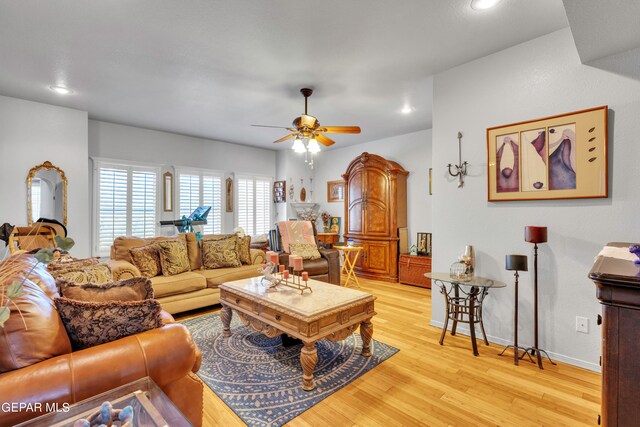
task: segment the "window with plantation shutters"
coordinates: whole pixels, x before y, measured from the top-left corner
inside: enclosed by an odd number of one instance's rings
[[[98,256],[108,256],[112,244],[115,238],[119,236],[152,237],[156,236],[158,216],[157,188],[159,172],[157,168],[120,164],[109,164],[98,161],[94,176],[96,183],[95,188],[96,208],[95,225],[94,254]]]
[[[272,180],[269,178],[237,177],[237,222],[238,226],[243,228],[246,234],[251,235],[267,234],[271,227],[271,186]]]
[[[211,206],[211,210],[207,217],[207,224],[203,227],[204,234],[222,234],[222,173],[210,171],[178,171],[178,202],[180,218],[183,216],[189,217],[194,210],[200,206]]]

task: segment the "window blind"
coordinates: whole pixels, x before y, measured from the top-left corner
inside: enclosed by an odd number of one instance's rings
[[[100,256],[108,256],[112,243],[117,236],[155,237],[157,228],[158,209],[157,202],[157,190],[158,170],[134,166],[120,165],[114,165],[99,163],[97,169],[96,178],[96,240],[94,254]]]
[[[211,206],[211,210],[207,217],[207,222],[203,230],[205,234],[218,234],[222,233],[222,175],[203,171],[204,172],[192,172],[178,173],[179,188],[178,200],[180,217],[185,216],[189,217],[194,210],[200,206]]]
[[[243,228],[246,234],[253,235],[268,233],[271,227],[271,179],[255,178],[247,178],[239,177],[237,180],[237,218],[238,226]]]

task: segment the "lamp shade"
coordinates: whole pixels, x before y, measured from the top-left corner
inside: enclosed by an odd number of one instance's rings
[[[505,266],[506,270],[513,271],[528,271],[528,263],[527,256],[523,255],[518,255],[512,254],[514,255],[506,255],[505,260]]]
[[[542,243],[547,242],[547,227],[543,226],[525,226],[525,241],[532,243]]]

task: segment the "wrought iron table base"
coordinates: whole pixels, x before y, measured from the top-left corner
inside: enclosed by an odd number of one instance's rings
[[[518,360],[523,359],[525,355],[528,355],[531,362],[535,363],[533,359],[530,354],[529,354],[525,348],[520,346],[514,347],[514,345],[507,345],[498,356],[502,356],[505,352],[507,350],[511,348],[514,349],[514,365],[518,365]],[[521,356],[520,353],[522,350],[523,354]]]
[[[557,364],[553,361],[545,350],[539,349],[532,347],[528,347],[530,348],[525,349],[525,353],[519,358],[522,359],[526,353],[531,359],[531,356],[535,357],[539,368],[544,369],[543,367],[541,353],[543,353],[552,365],[556,365]],[[533,363],[537,363],[536,362],[532,360]]]
[[[479,355],[476,340],[475,325],[479,323],[485,345],[489,345],[485,330],[483,323],[482,312],[482,303],[484,298],[488,293],[486,288],[471,287],[468,293],[461,289],[459,285],[453,284],[448,292],[445,285],[442,281],[435,280],[436,284],[440,287],[441,293],[445,296],[446,310],[446,316],[440,339],[439,344],[443,345],[447,330],[449,320],[453,321],[451,331],[451,335],[455,337],[458,323],[464,323],[469,324],[469,329],[474,357]],[[460,297],[460,292],[467,296]],[[454,296],[449,295],[453,291]],[[466,315],[467,320],[463,319]]]

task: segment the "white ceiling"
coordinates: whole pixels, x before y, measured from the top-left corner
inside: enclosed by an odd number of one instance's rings
[[[304,110],[299,88],[308,86],[317,90],[309,101],[309,113],[316,116],[323,125],[360,125],[363,130],[362,135],[336,135],[337,147],[431,128],[432,98],[432,76],[438,72],[568,26],[562,0],[503,0],[495,9],[479,12],[469,8],[470,0],[196,0],[120,0],[98,1],[76,0],[30,1],[0,0],[0,94],[85,110],[95,119],[268,148],[287,148],[287,143],[275,145],[270,142],[284,135],[280,130],[252,128],[251,124],[286,126]],[[72,96],[62,97],[47,89],[52,84],[64,84],[75,90]],[[416,109],[411,115],[402,115],[399,111],[406,103]]]

